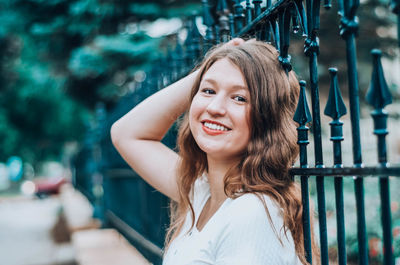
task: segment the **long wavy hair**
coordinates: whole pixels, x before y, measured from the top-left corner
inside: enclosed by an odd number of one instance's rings
[[[199,73],[192,88],[191,95],[192,100],[197,92],[204,73],[218,60],[226,58],[241,69],[250,93],[250,122],[251,134],[249,143],[238,164],[231,168],[224,177],[224,193],[232,199],[246,193],[256,194],[262,201],[272,225],[271,219],[265,202],[262,195],[267,195],[279,204],[282,209],[284,232],[290,231],[293,238],[297,255],[303,264],[308,264],[305,258],[302,219],[302,213],[301,192],[299,186],[290,176],[289,171],[298,156],[297,134],[293,118],[299,94],[299,84],[293,71],[286,73],[279,63],[277,50],[272,46],[266,43],[254,40],[250,40],[238,46],[218,46],[209,51],[199,68]],[[171,210],[171,224],[167,234],[166,247],[178,235],[182,228],[188,211],[192,214],[192,228],[194,224],[194,213],[190,198],[194,183],[208,169],[206,154],[197,145],[189,127],[187,112],[182,121],[178,135],[178,148],[180,156],[180,162],[178,166],[178,174],[179,202],[172,205]],[[313,256],[318,255],[315,243],[313,243]]]

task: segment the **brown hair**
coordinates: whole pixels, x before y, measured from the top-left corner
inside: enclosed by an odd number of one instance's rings
[[[191,94],[191,100],[197,92],[204,73],[218,60],[226,58],[241,69],[249,90],[251,107],[250,112],[251,134],[249,143],[239,163],[230,169],[224,177],[224,191],[228,197],[235,198],[245,193],[254,193],[262,200],[269,218],[269,214],[262,195],[267,195],[279,204],[282,209],[285,233],[289,230],[294,240],[296,252],[303,264],[308,264],[305,259],[302,219],[302,213],[301,192],[298,184],[294,182],[289,173],[289,169],[293,164],[298,155],[298,150],[296,128],[293,118],[299,94],[299,84],[293,71],[286,73],[278,61],[279,54],[273,46],[260,41],[250,40],[238,46],[222,46],[216,47],[208,53],[201,64],[198,76],[194,83]],[[194,224],[194,212],[190,200],[190,193],[193,189],[195,180],[207,170],[207,162],[206,155],[197,145],[189,128],[188,115],[186,114],[181,124],[178,136],[178,147],[181,160],[178,169],[178,184],[180,200],[172,209],[171,225],[167,234],[167,243],[171,242],[179,233],[185,220],[186,215],[189,209],[192,216],[192,228]],[[313,244],[313,256],[318,255],[315,244]]]

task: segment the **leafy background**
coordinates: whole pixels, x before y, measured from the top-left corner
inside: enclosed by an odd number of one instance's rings
[[[33,164],[46,160],[60,160],[64,145],[68,142],[79,142],[92,121],[94,106],[101,101],[109,109],[113,107],[121,96],[127,93],[135,78],[135,73],[149,69],[152,61],[159,57],[162,52],[159,48],[163,36],[150,36],[148,30],[156,19],[164,18],[166,22],[174,17],[182,17],[200,8],[200,3],[192,1],[130,1],[120,0],[116,1],[98,0],[1,0],[0,5],[0,98],[0,161],[6,161],[9,156],[16,155]]]

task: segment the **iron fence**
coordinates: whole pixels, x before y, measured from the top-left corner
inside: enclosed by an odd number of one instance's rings
[[[109,135],[111,124],[147,96],[187,74],[211,46],[238,36],[256,38],[273,44],[279,52],[279,60],[286,71],[291,71],[292,65],[289,49],[292,33],[300,34],[304,39],[304,54],[309,60],[309,84],[300,80],[300,97],[294,119],[298,124],[298,142],[300,149],[300,159],[299,166],[291,169],[291,174],[300,179],[302,191],[306,259],[312,264],[309,192],[309,178],[315,175],[317,195],[320,256],[322,265],[329,264],[326,210],[325,179],[334,177],[337,233],[337,248],[338,264],[342,265],[347,263],[343,183],[343,178],[354,178],[354,194],[356,203],[358,250],[358,263],[364,265],[369,263],[365,210],[364,177],[379,178],[383,243],[383,265],[394,265],[395,259],[393,245],[390,200],[390,177],[400,177],[400,167],[390,165],[387,161],[387,145],[386,141],[388,113],[384,108],[392,102],[392,97],[385,80],[381,60],[381,53],[378,49],[371,52],[373,69],[370,85],[365,99],[373,108],[371,114],[374,124],[373,132],[377,138],[377,164],[369,167],[363,166],[360,130],[360,96],[357,67],[356,40],[359,24],[357,12],[360,2],[356,0],[338,0],[340,21],[339,32],[346,46],[347,75],[353,158],[352,166],[344,168],[342,160],[343,122],[339,119],[348,112],[341,95],[336,68],[330,68],[331,83],[328,100],[324,109],[324,114],[332,119],[330,123],[330,140],[333,146],[333,167],[328,167],[324,164],[322,143],[318,64],[319,50],[318,32],[320,27],[320,16],[321,0],[238,1],[228,2],[224,0],[218,0],[212,3],[203,0],[203,23],[205,27],[204,36],[199,33],[195,15],[187,24],[187,36],[183,44],[176,38],[175,49],[157,63],[144,82],[137,87],[134,92],[124,97],[113,111],[106,115],[100,105],[98,115],[101,134],[97,140],[89,142],[82,152],[76,176],[77,184],[91,200],[101,206],[105,223],[116,227],[150,259],[155,263],[160,263],[165,232],[168,222],[168,199],[155,191],[124,163],[112,146]],[[309,123],[312,123],[314,165],[309,166],[307,156]],[[176,129],[174,126],[162,141],[171,148],[175,147]],[[392,0],[387,6],[397,15],[398,31],[400,27],[400,1]],[[95,192],[84,178],[92,179],[92,184],[100,183],[105,192]],[[98,164],[84,172],[85,158]],[[307,88],[311,97],[311,112],[306,99]],[[324,0],[323,7],[328,10],[332,4],[330,0]],[[101,180],[92,177],[97,173],[102,176]]]

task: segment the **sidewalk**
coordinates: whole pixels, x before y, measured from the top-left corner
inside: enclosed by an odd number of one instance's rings
[[[7,265],[133,265],[146,265],[150,264],[131,244],[114,229],[97,229],[98,225],[91,217],[90,205],[84,196],[69,186],[62,189],[61,195],[42,199],[20,197],[6,198],[0,198],[0,265]],[[66,225],[57,224],[57,233],[52,233],[61,211],[65,214]],[[71,240],[65,243],[55,243],[54,236],[60,241],[65,242],[65,238],[69,238],[69,230]]]
[[[41,200],[20,197],[16,198],[11,198],[0,201],[0,254],[1,264],[8,265],[75,265],[75,253],[71,243],[55,244],[52,239],[50,232],[57,220],[57,215],[61,205],[58,198],[54,197]]]

